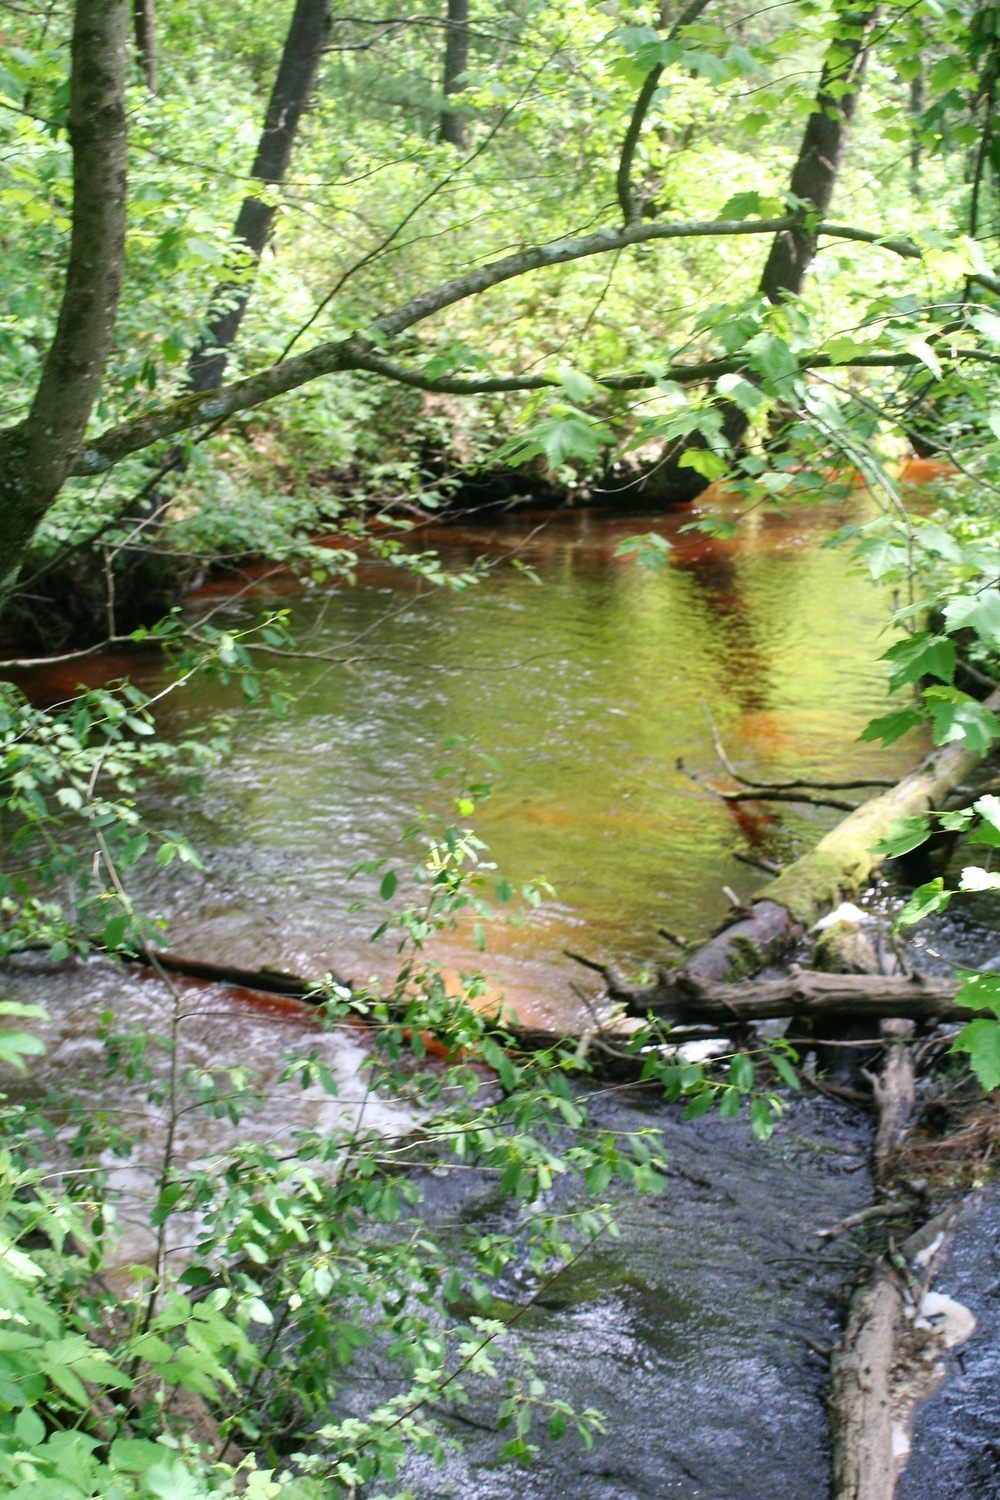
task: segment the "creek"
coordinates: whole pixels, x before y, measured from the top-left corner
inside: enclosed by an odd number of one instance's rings
[[[166,714],[164,731],[175,736],[213,707],[235,714],[233,751],[196,801],[154,787],[149,817],[190,836],[206,866],[139,876],[135,894],[169,919],[171,949],[213,962],[362,977],[392,972],[392,947],[368,941],[379,916],[374,879],[347,879],[354,864],[374,857],[403,872],[413,856],[397,842],[417,806],[446,809],[454,781],[435,772],[462,759],[496,786],[475,820],[501,873],[514,883],[545,875],[556,891],[522,926],[497,925],[481,958],[466,934],[446,940],[442,959],[452,969],[482,964],[525,1020],[576,1028],[587,1019],[575,989],[587,978],[563,953],[567,946],[639,971],[667,954],[659,926],[699,939],[727,912],[726,885],[745,898],[766,878],[733,858],[735,849],[784,862],[811,845],[840,813],[784,804],[723,804],[677,768],[677,760],[722,782],[702,704],[708,705],[732,759],[758,779],[900,775],[921,753],[914,742],[879,751],[856,737],[885,701],[880,635],[888,599],[850,566],[847,551],[820,545],[845,514],[823,506],[753,513],[730,541],[683,530],[692,512],[658,519],[655,527],[673,543],[672,562],[653,575],[614,553],[621,539],[651,526],[647,518],[572,512],[480,524],[440,522],[416,537],[457,571],[481,557],[519,559],[541,582],[502,562],[465,593],[428,588],[389,564],[362,564],[357,587],[331,595],[276,576],[236,602],[210,587],[189,602],[196,615],[221,602],[225,620],[251,622],[265,606],[289,607],[294,634],[342,662],[288,661],[289,716],[278,720],[218,686]],[[596,1246],[520,1324],[552,1394],[607,1413],[610,1433],[589,1453],[567,1438],[517,1480],[494,1464],[497,1444],[485,1398],[452,1421],[466,1448],[441,1472],[417,1468],[409,1478],[421,1500],[451,1494],[490,1500],[508,1493],[578,1500],[817,1500],[827,1488],[826,1361],[815,1347],[832,1344],[856,1253],[845,1240],[817,1254],[814,1231],[869,1202],[867,1118],[820,1099],[798,1099],[768,1145],[753,1143],[743,1122],[708,1118],[682,1126],[677,1112],[632,1092],[594,1105],[599,1122],[627,1129],[633,1120],[663,1129],[673,1165],[668,1193],[645,1202],[620,1194],[622,1238]],[[348,1111],[360,1051],[336,1036],[323,1040],[345,1086],[340,1102],[274,1084],[276,1057],[307,1025],[289,1008],[209,988],[183,1039],[186,1061],[239,1062],[262,1075],[268,1102],[252,1127],[270,1138]],[[70,972],[28,960],[4,976],[10,998],[46,1001],[52,1012],[43,1082],[102,1088],[108,1105],[137,1105],[100,1085],[94,1017],[107,1009],[126,1029],[154,1029],[162,1000],[153,984],[100,963]],[[486,1188],[428,1179],[427,1215],[483,1219],[500,1212]],[[134,1254],[142,1253],[142,1192],[155,1163],[155,1130],[149,1132],[151,1159],[132,1162],[122,1214]],[[206,1118],[181,1147],[193,1155],[224,1149],[233,1127]],[[148,690],[161,680],[146,658],[101,665],[102,672],[126,670]],[[78,670],[36,675],[33,692],[71,689]],[[380,1377],[374,1369],[342,1402],[369,1401]],[[443,746],[454,735],[497,759],[498,778],[468,748]],[[868,515],[860,494],[845,519]],[[723,517],[727,501],[701,503]],[[381,1103],[388,1128],[400,1115]]]

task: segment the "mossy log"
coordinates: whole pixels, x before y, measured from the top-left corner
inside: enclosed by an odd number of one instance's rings
[[[931,750],[915,768],[891,788],[862,803],[819,840],[816,846],[784,869],[760,889],[743,913],[689,955],[681,973],[703,983],[733,982],[752,975],[787,951],[801,934],[842,901],[856,897],[878,873],[883,859],[873,849],[890,831],[893,820],[921,815],[944,804],[947,797],[980,764],[982,756],[959,743],[950,743]],[[984,702],[991,711],[1000,714],[1000,688]],[[612,993],[622,999],[638,993],[611,981]],[[660,987],[671,985],[677,977],[664,968],[659,971]]]

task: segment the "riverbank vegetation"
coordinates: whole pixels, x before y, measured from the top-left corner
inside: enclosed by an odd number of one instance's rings
[[[747,1114],[766,1139],[809,1053],[851,1093],[865,1086],[888,1122],[876,1158],[880,1194],[900,1148],[913,1082],[895,1078],[913,996],[877,956],[808,958],[843,975],[837,1021],[815,1036],[822,976],[793,978],[775,1015],[796,1014],[789,1040],[751,1038],[736,990],[889,860],[956,836],[990,850],[1000,842],[1000,803],[967,777],[1000,737],[995,679],[1000,649],[1000,413],[999,7],[981,3],[725,5],[443,2],[360,15],[333,0],[219,6],[214,0],[29,2],[0,8],[0,302],[0,626],[7,656],[0,714],[4,834],[1,952],[52,963],[144,960],[170,1001],[162,1036],[123,1035],[109,1016],[99,1040],[108,1072],[138,1086],[159,1121],[145,1257],[123,1271],[108,1164],[137,1148],[133,1128],[92,1099],[11,1091],[3,1110],[0,1473],[22,1500],[77,1496],[372,1494],[393,1486],[407,1454],[444,1456],[440,1406],[457,1409],[467,1377],[497,1382],[501,1461],[530,1459],[536,1426],[591,1442],[601,1416],[550,1393],[517,1344],[517,1319],[589,1242],[615,1229],[604,1195],[613,1178],[653,1193],[665,1170],[654,1139],[591,1127],[585,1098],[592,1073],[654,1079],[690,1113]],[[260,1091],[244,1068],[183,1063],[184,991],[158,956],[164,926],[132,892],[132,870],[198,865],[194,843],[144,812],[145,788],[171,782],[184,800],[227,752],[227,725],[189,715],[182,737],[162,730],[160,705],[211,681],[285,714],[282,662],[301,651],[286,611],[235,624],[222,604],[194,618],[182,605],[191,583],[277,566],[332,595],[348,587],[368,554],[443,588],[474,589],[494,560],[448,571],[427,543],[435,516],[518,506],[648,512],[650,527],[618,547],[619,566],[671,567],[656,512],[697,501],[713,483],[740,499],[734,522],[694,505],[688,526],[724,541],[761,508],[871,497],[830,539],[895,596],[884,653],[890,699],[864,736],[887,745],[920,730],[938,747],[918,774],[869,803],[769,885],[723,934],[640,986],[604,966],[611,996],[631,1005],[638,1030],[533,1039],[486,1000],[481,974],[452,979],[426,950],[435,934],[466,923],[474,946],[514,897],[537,904],[538,884],[515,891],[487,862],[473,820],[489,789],[470,750],[446,818],[414,825],[405,884],[372,856],[384,906],[375,931],[399,930],[398,978],[381,989],[329,975],[315,983],[316,1045],[289,1056],[281,1080],[339,1097],[323,1038],[355,1034],[367,1049],[362,1102],[279,1152],[247,1125]],[[38,701],[28,669],[125,645],[165,654],[173,675],[156,694],[120,677],[51,706]],[[499,1230],[442,1237],[418,1210],[424,1177],[445,1167],[496,1184]],[[992,975],[971,973],[956,1000],[976,1015],[952,1043],[988,1092],[1000,1084],[1000,997]],[[208,1164],[179,1152],[180,1121],[200,1110],[234,1125],[233,1149]],[[38,1011],[4,1000],[0,1056],[14,1072],[35,1066]],[[714,1024],[730,1049],[714,1067],[678,1056],[661,1020]],[[898,928],[942,910],[954,896],[944,875],[923,872]],[[361,1361],[394,1393],[363,1412],[336,1402]],[[843,994],[878,969],[890,1031]],[[806,801],[834,790],[741,782],[738,796]],[[993,890],[999,878],[972,850],[959,893]],[[397,1130],[366,1123],[372,1100],[395,1100]],[[517,1310],[496,1293],[518,1271],[532,1288]],[[888,1213],[924,1214],[920,1192]]]

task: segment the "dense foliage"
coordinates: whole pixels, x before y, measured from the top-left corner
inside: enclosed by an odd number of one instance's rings
[[[27,555],[15,523],[29,484],[20,465],[39,393],[52,374],[83,154],[68,56],[79,16],[124,9],[120,0],[59,1],[0,10],[0,308],[0,529],[9,623],[69,649],[76,586],[108,639],[122,636],[117,606],[137,557],[164,572],[135,642],[173,657],[173,693],[212,673],[282,713],[281,680],[265,669],[296,644],[280,614],[244,634],[158,608],[188,573],[261,555],[309,571],[319,587],[346,586],[365,547],[441,586],[472,587],[405,541],[411,519],[463,498],[470,470],[524,466],[566,491],[656,500],[666,475],[698,487],[725,479],[751,507],[837,497],[861,478],[873,497],[872,520],[837,533],[871,575],[899,586],[889,688],[903,695],[867,732],[886,743],[927,722],[936,742],[990,749],[1000,726],[979,692],[1000,657],[998,220],[1000,7],[977,3],[650,6],[561,0],[474,4],[460,89],[442,92],[445,10],[331,7],[326,46],[287,174],[262,185],[250,166],[294,8],[179,0],[158,15],[156,92],[133,55],[125,95],[128,171],[123,290],[101,358],[100,392],[55,455]],[[136,1144],[126,1125],[73,1099],[7,1098],[0,1121],[0,1476],[22,1500],[84,1496],[329,1495],[394,1484],[407,1452],[444,1453],[434,1405],[480,1377],[498,1382],[504,1460],[531,1457],[533,1422],[590,1440],[600,1414],[574,1411],[537,1379],[496,1290],[515,1261],[527,1266],[534,1295],[614,1220],[604,1196],[614,1175],[646,1192],[663,1186],[655,1139],[618,1140],[588,1123],[585,1058],[570,1048],[520,1054],[504,1015],[484,1012],[481,975],[449,987],[426,945],[454,921],[486,922],[514,893],[488,868],[470,820],[486,786],[462,786],[450,817],[412,829],[414,901],[380,919],[400,932],[400,975],[389,991],[347,990],[330,977],[317,993],[317,1048],[288,1057],[285,1077],[336,1095],[323,1029],[365,1027],[368,1093],[406,1101],[410,1128],[394,1140],[363,1122],[299,1133],[288,1156],[252,1133],[255,1081],[238,1067],[182,1072],[177,1063],[182,994],[161,971],[173,1007],[162,1037],[102,1036],[109,1073],[129,1069],[165,1122],[153,1212],[154,1252],[128,1281],[116,1263],[115,1203],[105,1164]],[[198,860],[190,843],[143,815],[143,784],[170,776],[192,796],[202,770],[225,753],[226,725],[209,723],[177,744],[159,732],[155,701],[125,680],[43,709],[7,683],[0,697],[0,809],[6,843],[0,942],[4,955],[41,946],[54,958],[133,954],[161,930],[128,891],[134,864]],[[779,1045],[759,1070],[745,1053],[717,1073],[651,1052],[647,1072],[690,1112],[749,1110],[762,1137],[781,1105],[769,1082],[796,1083]],[[488,1176],[510,1207],[503,1233],[444,1239],[420,1216],[420,1172],[447,1163]],[[185,394],[213,312],[249,293],[247,312],[211,400]],[[175,1148],[175,1122],[195,1109],[226,1117],[246,1133],[222,1160],[184,1162]],[[393,1369],[388,1400],[361,1415],[335,1406],[351,1364],[376,1355]],[[839,131],[831,213],[801,183],[817,118]],[[980,1016],[959,1038],[986,1088],[1000,1085],[1000,1024]],[[0,1059],[17,1070],[41,1050],[23,1008],[3,1001]],[[1000,804],[989,796],[937,823],[1000,845]],[[231,232],[247,195],[277,210],[260,260]],[[930,503],[899,480],[911,447],[938,460]],[[622,548],[648,566],[669,565],[669,545],[654,531]],[[920,888],[900,921],[913,921],[950,899],[942,880]],[[761,268],[774,245],[801,258],[777,291]],[[888,854],[914,848],[936,825],[931,816],[897,829]],[[974,975],[965,995],[1000,1015],[996,980]],[[178,1222],[196,1239],[182,1265],[166,1252]],[[988,866],[969,865],[963,890],[996,887]]]

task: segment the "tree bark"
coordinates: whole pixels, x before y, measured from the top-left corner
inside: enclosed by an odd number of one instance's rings
[[[158,73],[157,58],[155,14],[155,0],[133,0],[133,18],[136,47],[145,81],[151,93],[155,93],[157,89]]]
[[[833,1500],[891,1500],[895,1487],[895,1462],[892,1439],[892,1375],[896,1352],[895,1329],[904,1309],[899,1280],[887,1265],[879,1263],[871,1277],[853,1296],[847,1325],[842,1342],[832,1357],[830,1402],[833,1443]]]
[[[789,192],[811,206],[820,220],[828,210],[847,146],[878,8],[841,3],[838,7],[838,34],[826,53],[812,113],[809,117],[789,185]],[[800,293],[817,248],[817,230],[804,222],[804,215],[794,226],[776,233],[759,282],[759,292],[774,304]],[[697,436],[658,464],[641,491],[647,499],[661,499],[666,503],[688,504],[707,488],[710,481],[691,468],[679,464],[688,448],[706,446]],[[749,417],[736,405],[724,402],[722,435],[735,453],[739,450],[749,426]]]
[[[793,967],[788,976],[774,980],[745,979],[730,983],[695,981],[682,971],[675,976],[664,972],[654,984],[637,989],[616,983],[613,969],[609,981],[609,998],[626,1001],[629,1012],[641,1016],[653,1011],[658,1019],[688,1025],[750,1023],[784,1017],[807,1017],[821,1022],[823,1018],[852,1016],[883,1020],[900,1017],[930,1022],[970,1020],[974,1012],[953,1003],[960,981],[917,974],[908,978],[880,975],[832,974]]]
[[[101,473],[121,458],[176,434],[257,406],[320,377],[345,370],[364,369],[427,390],[468,394],[508,390],[531,390],[560,384],[553,376],[521,376],[504,379],[427,378],[379,357],[370,341],[356,334],[317,345],[305,354],[291,356],[265,370],[212,392],[190,394],[100,434],[81,456],[72,472],[83,476]],[[460,275],[373,319],[369,326],[388,340],[457,302],[534,271],[654,241],[769,234],[792,224],[788,217],[767,221],[702,221],[685,224],[642,223],[527,248]],[[650,389],[662,378],[695,384],[745,366],[745,359],[736,357],[670,367],[655,377],[649,374],[595,377],[608,389],[628,390]],[[870,243],[908,259],[922,259],[918,247],[904,240],[888,240],[871,231],[833,224],[820,226],[820,233],[851,242]],[[859,356],[851,362],[857,368],[892,368],[922,364],[917,355],[907,352]],[[833,363],[826,354],[799,357],[802,368],[828,368]],[[965,347],[954,350],[954,358],[990,360],[1000,357]],[[1000,293],[1000,281],[983,274],[974,279]]]
[[[282,184],[289,164],[301,116],[308,105],[327,32],[332,0],[296,0],[251,175],[269,187]],[[222,283],[216,288],[205,336],[188,364],[188,386],[194,393],[214,390],[221,382],[227,362],[227,351],[236,338],[250,295],[249,283]],[[244,199],[234,229],[234,239],[242,251],[256,263],[267,244],[277,205],[252,195]]]
[[[821,218],[826,216],[844,157],[866,64],[868,49],[878,10],[871,6],[848,6],[840,11],[840,35],[828,51],[822,71],[813,113],[809,117],[790,183],[790,193],[811,204]],[[807,271],[817,251],[816,233],[804,224],[776,235],[761,277],[760,290],[773,304],[801,292]]]
[[[70,251],[58,325],[28,417],[21,423],[0,433],[0,511],[4,526],[0,600],[12,585],[33,533],[72,470],[98,393],[113,336],[123,278],[126,198],[126,118],[124,98],[128,29],[128,0],[77,0],[72,38],[69,133],[73,156],[73,206]]]
[[[446,30],[443,89],[446,99],[461,92],[465,86],[464,77],[468,64],[469,28],[469,11],[468,0],[448,0],[448,18]],[[459,111],[445,108],[442,112],[440,122],[440,138],[462,152],[467,149],[468,135],[466,121]]]

